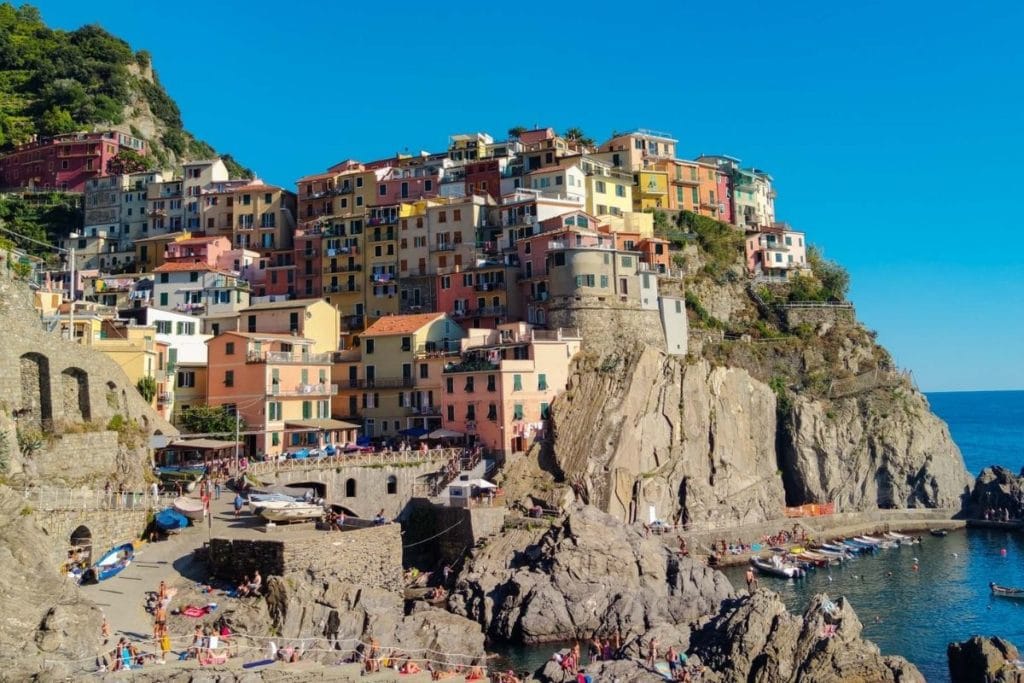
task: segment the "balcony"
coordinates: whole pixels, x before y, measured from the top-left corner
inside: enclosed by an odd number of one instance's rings
[[[700,180],[696,178],[679,177],[675,177],[672,181],[673,183],[691,186],[698,187],[700,184]]]
[[[435,406],[431,405],[429,406],[406,406],[406,409],[409,415],[424,416],[435,416],[440,415],[440,406]]]
[[[250,352],[245,359],[247,363],[295,364],[331,364],[332,360],[332,354],[328,353],[303,353],[275,352],[269,351],[267,352]]]
[[[453,242],[442,242],[430,245],[429,250],[431,252],[441,252],[454,251],[457,245]]]
[[[162,392],[157,395],[157,401],[158,405],[165,405],[169,404],[173,402],[173,393],[169,392]]]
[[[503,290],[507,287],[504,282],[482,282],[476,284],[474,287],[475,291],[484,292]]]
[[[324,268],[325,272],[331,273],[352,272],[362,272],[362,265],[357,263],[329,263]]]
[[[373,389],[371,388],[410,388],[414,386],[414,379],[411,377],[401,377],[399,378],[384,378],[362,379],[351,379],[346,382],[349,388]]]
[[[174,306],[174,310],[180,312],[187,313],[191,313],[204,310],[206,306],[206,303],[200,302],[195,303],[180,303]]]
[[[342,318],[341,325],[343,330],[348,331],[356,331],[364,329],[364,317],[361,315],[350,315]]]
[[[613,245],[611,242],[599,241],[588,241],[580,243],[568,243],[564,241],[548,241],[548,251],[554,251],[570,249],[588,249],[613,250]]]
[[[343,284],[335,284],[325,285],[323,289],[325,294],[332,293],[348,293],[361,291],[360,285],[355,283],[347,283]]]
[[[280,384],[273,384],[267,388],[267,396],[297,397],[298,396],[333,396],[338,394],[338,384],[323,384],[299,384],[289,388],[282,388]]]
[[[507,314],[506,306],[500,305],[498,306],[488,306],[475,309],[471,309],[468,313],[469,317],[505,317]]]
[[[478,372],[489,371],[495,371],[500,369],[500,364],[491,362],[483,358],[473,357],[458,363],[450,363],[445,366],[443,370],[444,373]]]
[[[415,356],[420,357],[435,357],[447,355],[456,355],[461,353],[461,342],[456,341],[428,342],[417,345],[414,352]]]
[[[382,232],[378,231],[374,231],[366,233],[368,242],[379,242],[394,241],[396,238],[396,233],[393,231],[386,231]]]
[[[310,259],[319,256],[319,250],[313,249],[306,249],[296,253],[297,255],[303,258]]]

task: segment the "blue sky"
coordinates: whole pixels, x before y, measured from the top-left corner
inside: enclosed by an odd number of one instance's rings
[[[1024,265],[1011,237],[1024,214],[1015,208],[1023,188],[1009,182],[1023,153],[1024,52],[1016,35],[1024,21],[1023,3],[883,2],[662,2],[639,5],[620,2],[504,3],[276,3],[249,1],[151,3],[45,0],[36,3],[49,25],[69,29],[95,22],[153,55],[155,66],[192,132],[256,170],[264,179],[294,189],[294,180],[345,158],[375,158],[406,150],[441,149],[450,133],[483,130],[498,136],[513,125],[579,126],[596,138],[633,126],[669,131],[678,139],[681,156],[724,152],[773,173],[778,189],[777,213],[850,270],[859,315],[925,390],[1024,388]]]

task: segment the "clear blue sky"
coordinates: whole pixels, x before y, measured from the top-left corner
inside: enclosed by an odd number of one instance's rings
[[[682,156],[725,152],[773,173],[778,188],[777,217],[791,223],[851,272],[858,314],[925,390],[1024,388],[1024,266],[1013,240],[1024,213],[1015,208],[1024,188],[1011,181],[1023,152],[1024,50],[1019,49],[1024,2],[879,2],[614,2],[510,3],[296,2],[227,1],[159,3],[42,0],[37,3],[49,25],[68,29],[95,22],[153,55],[155,66],[191,131],[276,183],[294,189],[294,180],[345,158],[376,158],[403,150],[442,149],[450,133],[483,130],[498,136],[514,125],[579,126],[597,139],[616,129],[644,127],[673,132]]]

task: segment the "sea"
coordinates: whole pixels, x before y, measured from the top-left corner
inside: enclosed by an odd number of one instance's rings
[[[901,655],[916,665],[929,682],[950,681],[945,650],[949,642],[964,640],[974,635],[999,635],[1024,648],[1024,602],[990,597],[989,582],[1024,588],[1024,532],[973,530],[954,531],[944,538],[924,535],[921,544],[881,551],[878,555],[859,558],[840,567],[812,571],[807,578],[796,581],[761,577],[762,586],[776,590],[792,612],[802,614],[811,596],[820,592],[848,599],[864,625],[864,636],[876,643],[884,654]],[[949,425],[953,438],[960,448],[968,471],[975,475],[988,465],[1000,464],[1018,473],[1024,466],[1024,391],[948,392],[926,394],[934,412]],[[540,647],[505,646],[499,649],[500,663],[522,670],[534,670],[548,658],[556,645]],[[743,567],[725,571],[735,587],[744,586]]]

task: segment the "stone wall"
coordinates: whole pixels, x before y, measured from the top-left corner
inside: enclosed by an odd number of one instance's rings
[[[88,530],[93,550],[93,559],[97,560],[105,552],[117,544],[139,540],[144,531],[150,514],[148,510],[126,511],[95,510],[91,511],[34,511],[30,514],[38,517],[39,525],[46,535],[49,542],[46,548],[39,548],[39,552],[45,552],[51,554],[56,567],[65,562],[67,550],[71,547],[71,535],[82,527]]]
[[[833,306],[823,305],[819,307],[806,307],[798,306],[794,307],[782,306],[781,311],[785,326],[791,330],[802,324],[808,324],[816,328],[822,324],[851,324],[856,322],[856,316],[854,306]]]
[[[617,351],[623,338],[644,342],[658,348],[666,347],[659,310],[643,310],[638,303],[633,304],[606,300],[602,301],[597,297],[556,297],[551,299],[548,311],[548,326],[553,327],[577,328],[583,339],[583,348],[600,353],[605,353]]]
[[[118,434],[112,431],[99,431],[84,433],[71,433],[58,436],[48,443],[45,449],[31,458],[31,470],[35,479],[52,483],[61,482],[71,487],[82,483],[94,483],[112,476],[117,470],[118,453],[119,449]]]
[[[406,561],[410,562],[415,559],[418,564],[434,565],[440,563],[451,563],[463,556],[465,550],[474,546],[478,541],[501,531],[507,512],[504,506],[490,507],[458,508],[435,504],[425,499],[413,500],[414,512],[411,516],[411,523],[406,525],[405,539],[408,546],[416,550],[412,553],[407,553]]]
[[[396,523],[341,532],[299,532],[295,538],[289,538],[290,529],[276,529],[269,531],[265,539],[245,539],[213,538],[210,544],[210,560],[215,575],[235,583],[258,569],[264,577],[275,575],[282,576],[293,572],[311,573],[364,587],[398,590],[402,589],[402,542],[401,527]]]
[[[392,519],[401,516],[412,497],[418,485],[428,481],[444,464],[439,461],[426,461],[420,464],[397,465],[377,464],[367,464],[347,466],[334,464],[326,465],[310,463],[308,467],[298,467],[259,475],[260,480],[269,485],[282,486],[308,484],[322,487],[323,495],[329,503],[340,505],[357,517],[370,518],[383,508],[385,516]],[[389,481],[393,481],[393,488],[389,488]]]

